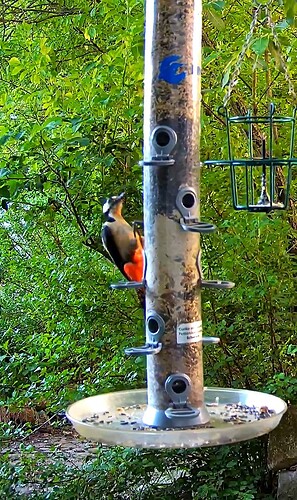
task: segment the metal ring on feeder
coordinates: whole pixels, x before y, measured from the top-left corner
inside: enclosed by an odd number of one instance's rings
[[[147,317],[146,319],[147,333],[148,331],[149,340],[154,343],[159,341],[163,334],[165,330],[165,322],[163,318],[158,314],[154,311],[148,311]]]
[[[176,205],[178,209],[182,216],[179,222],[181,226],[184,231],[195,232],[202,234],[208,234],[213,232],[216,230],[216,226],[210,223],[203,222],[199,220],[196,216],[197,212],[198,200],[197,194],[194,188],[187,186],[179,189],[176,199]]]
[[[165,167],[175,165],[175,160],[171,154],[174,148],[177,143],[177,135],[175,131],[170,127],[166,125],[158,125],[152,131],[149,139],[151,147],[151,155],[138,163],[142,166]]]
[[[196,211],[198,202],[196,192],[194,188],[187,186],[179,189],[176,199],[176,205],[183,217],[189,217],[196,215]]]
[[[172,402],[172,406],[171,406],[165,410],[165,415],[174,422],[174,426],[178,422],[183,422],[185,426],[193,419],[197,418],[200,414],[200,409],[191,407],[187,404],[188,400],[191,390],[191,381],[188,375],[181,373],[177,373],[169,376],[166,380],[165,385],[165,389],[170,398]]]
[[[177,142],[177,135],[175,131],[170,127],[163,125],[159,125],[152,131],[151,138],[151,144],[155,151],[157,156],[169,156],[172,152]]]
[[[188,375],[181,373],[171,374],[166,380],[165,383],[165,389],[173,404],[186,404],[191,388],[191,381]]]

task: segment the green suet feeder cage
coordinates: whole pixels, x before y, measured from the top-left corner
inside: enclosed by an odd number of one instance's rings
[[[252,212],[269,212],[273,210],[283,210],[287,208],[289,200],[292,166],[297,163],[297,158],[293,158],[296,114],[296,107],[291,116],[285,116],[275,115],[275,105],[270,103],[269,112],[266,116],[253,116],[250,112],[242,116],[229,116],[227,109],[223,106],[218,110],[224,117],[226,121],[228,150],[229,160],[209,160],[204,163],[208,165],[219,166],[228,165],[230,169],[233,206],[237,210],[246,210]],[[281,158],[274,156],[275,148],[275,130],[282,124],[289,125],[290,131],[289,143],[285,157]],[[236,158],[233,152],[235,147],[232,137],[232,129],[238,125],[244,130],[248,139],[248,151],[245,158]],[[256,147],[262,154],[257,156]],[[281,149],[284,150],[284,142]]]
[[[275,210],[284,210],[288,207],[289,201],[292,167],[297,163],[297,158],[294,158],[294,146],[297,97],[280,44],[270,8],[270,4],[255,2],[251,24],[241,51],[235,63],[234,69],[227,86],[223,104],[219,109],[219,113],[224,117],[227,131],[228,160],[209,160],[204,163],[208,165],[219,166],[230,166],[233,207],[237,210],[246,210],[252,212],[269,212]],[[255,64],[252,70],[253,74],[251,89],[252,108],[253,112],[248,111],[245,115],[229,116],[227,105],[231,99],[231,95],[240,78],[240,69],[248,50],[252,49],[255,38],[254,34],[258,29],[257,39],[261,38],[263,29],[270,30],[270,37],[277,52],[285,79],[289,87],[288,92],[291,97],[294,108],[292,116],[276,115],[274,103],[269,105],[268,113],[258,114],[258,110],[265,92],[271,103],[272,93],[272,83],[267,66],[266,73],[266,90],[262,97],[257,99],[257,70]],[[243,133],[247,141],[245,149],[238,154],[238,144],[243,145],[242,137]],[[233,108],[241,108],[235,97]],[[265,52],[268,61],[268,48]]]

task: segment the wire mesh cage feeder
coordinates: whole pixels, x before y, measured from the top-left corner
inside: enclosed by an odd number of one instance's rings
[[[271,103],[269,107],[269,113],[265,116],[255,116],[249,110],[245,116],[230,116],[225,106],[219,107],[219,113],[225,118],[227,134],[228,160],[208,160],[204,164],[215,166],[222,166],[226,165],[230,167],[231,187],[233,205],[236,210],[246,210],[252,212],[269,212],[273,210],[285,210],[288,206],[291,180],[292,168],[297,162],[297,158],[294,158],[294,147],[296,116],[296,107],[293,111],[292,116],[275,115],[275,106]],[[246,134],[248,142],[248,152],[245,158],[237,158],[234,152],[234,142],[232,138],[232,128],[240,127]],[[282,149],[287,151],[286,157],[278,158],[275,153],[276,149],[275,138],[275,126],[290,126],[287,148],[283,142]],[[261,155],[257,154],[261,150]]]
[[[203,370],[203,345],[215,345],[221,339],[202,336],[201,290],[205,288],[223,290],[232,289],[235,283],[218,280],[204,280],[202,275],[200,238],[204,233],[212,234],[216,229],[214,225],[200,220],[200,162],[199,157],[201,76],[202,0],[147,0],[146,5],[144,123],[144,156],[143,163],[145,262],[144,277],[142,283],[124,282],[113,285],[115,289],[145,288],[146,302],[145,318],[146,342],[144,346],[124,349],[127,355],[145,355],[147,362],[147,389],[132,390],[103,394],[78,401],[68,408],[67,415],[81,436],[106,444],[158,448],[189,448],[229,444],[253,438],[269,432],[277,426],[286,409],[286,403],[273,395],[243,389],[213,388],[204,387]],[[238,209],[271,211],[276,208],[284,209],[288,202],[291,167],[296,162],[292,156],[295,124],[295,111],[292,118],[277,117],[271,105],[268,117],[243,116],[229,117],[224,109],[228,133],[229,159],[225,161],[209,161],[214,165],[229,165],[231,170],[234,206]],[[273,140],[273,126],[280,123],[289,123],[292,129],[288,158],[281,160],[274,159]],[[249,140],[249,156],[243,160],[233,157],[230,131],[234,124],[247,127]],[[261,136],[261,158],[255,158],[252,139],[255,126],[268,126],[268,134]],[[278,177],[278,169],[287,168],[286,184],[282,200],[275,191]],[[241,203],[238,189],[244,180],[246,188],[245,201]],[[257,192],[255,171],[260,169],[260,193]],[[237,172],[243,169],[244,175]]]
[[[294,157],[294,147],[297,97],[279,41],[275,23],[273,21],[269,5],[256,2],[254,7],[250,28],[227,85],[223,105],[219,109],[219,113],[225,120],[227,135],[228,160],[208,160],[204,164],[215,166],[230,166],[232,200],[235,210],[246,210],[250,212],[270,212],[274,210],[284,210],[288,207],[291,181],[292,168],[297,162],[297,158]],[[288,85],[288,92],[294,105],[292,116],[276,115],[274,103],[269,104],[268,112],[261,115],[257,112],[259,102],[256,102],[256,91],[257,71],[254,64],[251,91],[253,112],[249,111],[244,115],[231,116],[228,111],[228,106],[233,92],[240,78],[241,67],[248,50],[252,48],[255,32],[259,26],[260,31],[258,37],[263,36],[272,43],[281,64],[281,71]],[[266,88],[262,96],[267,96],[268,102],[272,100],[272,83],[268,64],[266,70]],[[239,155],[236,146],[236,141],[241,132],[245,133],[247,144],[245,151]],[[278,135],[282,129],[282,137],[280,142]],[[266,31],[262,33],[263,26]]]

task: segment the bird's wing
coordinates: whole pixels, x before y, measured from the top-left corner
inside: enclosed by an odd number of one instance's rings
[[[105,248],[110,255],[114,263],[118,268],[127,280],[128,279],[129,279],[124,270],[124,266],[126,263],[121,256],[117,246],[114,240],[112,232],[108,226],[104,225],[102,229],[101,236],[103,244]]]

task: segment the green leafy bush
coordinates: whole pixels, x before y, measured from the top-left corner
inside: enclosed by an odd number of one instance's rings
[[[20,463],[17,467],[9,466],[4,460],[2,464],[0,492],[8,498],[23,498],[22,493],[26,491],[26,498],[47,499],[81,499],[90,500],[98,498],[105,500],[117,499],[138,500],[160,499],[168,500],[175,496],[182,499],[207,500],[220,499],[233,500],[249,500],[274,498],[267,492],[268,486],[263,473],[264,441],[258,440],[244,445],[227,446],[215,449],[201,450],[147,451],[117,448],[99,448],[95,459],[89,458],[81,468],[77,468],[55,455],[54,450],[51,462],[43,454],[34,452],[32,447],[23,448]]]

